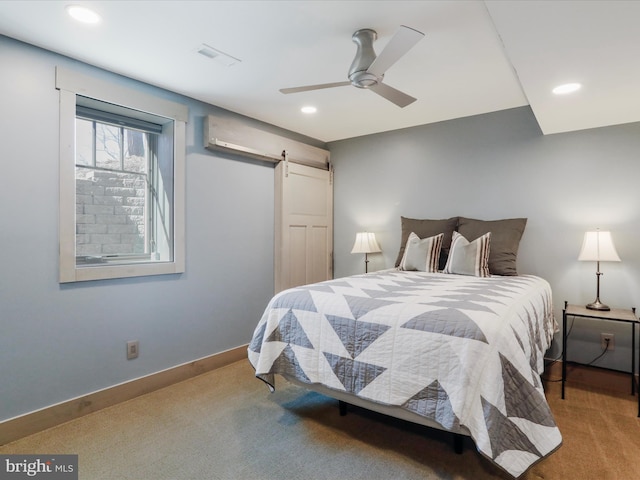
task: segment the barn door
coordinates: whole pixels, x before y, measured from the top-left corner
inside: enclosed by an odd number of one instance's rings
[[[275,172],[275,293],[292,287],[331,279],[333,275],[333,232],[333,197],[332,172],[287,161],[278,162]]]

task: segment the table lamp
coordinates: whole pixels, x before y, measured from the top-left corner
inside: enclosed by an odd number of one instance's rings
[[[368,232],[361,232],[357,233],[355,242],[351,253],[365,253],[365,273],[368,273],[368,254],[373,253],[382,252],[376,240],[374,233]]]
[[[621,261],[614,246],[610,232],[597,230],[586,232],[578,260],[581,261],[596,261],[596,271],[597,281],[596,300],[586,306],[587,309],[603,311],[609,311],[610,307],[602,303],[599,298],[600,292],[600,277],[602,274],[600,271],[600,261]]]

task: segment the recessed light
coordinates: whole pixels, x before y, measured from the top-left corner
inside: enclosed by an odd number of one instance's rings
[[[76,5],[70,5],[66,7],[66,9],[69,15],[76,20],[83,23],[92,24],[96,24],[101,21],[101,17],[94,11],[88,8],[82,6]]]
[[[317,108],[313,106],[305,106],[301,108],[301,112],[307,114],[312,114],[317,112]]]
[[[568,83],[566,84],[560,85],[554,88],[552,91],[554,94],[559,95],[567,94],[572,93],[580,89],[582,85],[579,83]]]

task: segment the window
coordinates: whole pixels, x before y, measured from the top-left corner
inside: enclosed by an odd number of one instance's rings
[[[184,272],[184,168],[186,107],[74,74],[58,68],[56,85],[60,92],[60,281],[64,282]]]
[[[100,109],[84,107],[88,100],[77,96],[75,129],[76,253],[76,265],[84,265],[110,263],[130,263],[144,261],[172,261],[172,238],[162,238],[165,232],[171,231],[172,215],[171,209],[166,213],[163,207],[171,201],[172,191],[164,191],[164,184],[172,184],[173,170],[172,157],[159,155],[158,146],[162,131],[163,118],[154,118],[156,123],[139,121],[135,117],[139,112],[123,109],[127,116],[104,111],[111,106],[105,105]],[[159,181],[165,174],[168,181]]]

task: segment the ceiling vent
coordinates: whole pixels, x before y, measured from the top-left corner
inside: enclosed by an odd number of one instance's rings
[[[224,66],[229,67],[242,61],[240,60],[205,44],[201,44],[197,49],[197,53],[202,55],[213,60],[217,63]]]

